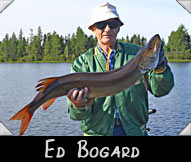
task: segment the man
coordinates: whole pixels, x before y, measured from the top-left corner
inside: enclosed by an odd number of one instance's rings
[[[100,98],[96,98],[92,106],[87,110],[84,108],[87,101],[88,88],[79,89],[75,88],[70,90],[67,95],[68,97],[68,110],[70,118],[74,120],[81,120],[81,128],[85,135],[94,135],[92,136],[101,135],[116,136],[137,135],[141,136],[147,134],[145,126],[148,120],[148,94],[142,79],[140,79],[137,83],[121,93],[111,96]],[[126,63],[136,55],[140,48],[136,45],[118,42],[116,39],[118,33],[123,23],[120,19],[115,6],[108,3],[103,4],[94,8],[91,23],[88,28],[94,32],[98,40],[97,46],[88,50],[88,51],[77,58],[73,63],[71,68],[71,72],[103,72],[118,68]],[[165,57],[163,48],[161,47],[159,63],[155,69],[148,72],[148,90],[154,95],[158,97],[168,94],[174,85],[173,76],[169,66],[167,65],[167,61]]]

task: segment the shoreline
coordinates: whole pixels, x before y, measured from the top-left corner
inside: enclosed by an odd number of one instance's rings
[[[3,63],[71,63],[74,61],[37,61],[29,62],[15,61],[9,61],[7,62],[0,62],[0,64]],[[167,58],[168,62],[173,63],[187,63],[191,62],[191,60],[176,60],[172,59],[174,60],[168,60]]]
[[[37,61],[29,62],[15,61],[9,61],[7,62],[0,62],[0,64],[3,63],[71,63],[74,61]]]
[[[187,63],[191,62],[191,60],[168,60],[167,58],[168,62],[175,63]]]

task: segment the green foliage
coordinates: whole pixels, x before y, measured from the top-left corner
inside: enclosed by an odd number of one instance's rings
[[[146,38],[142,36],[141,38],[140,34],[136,35],[135,33],[129,40],[129,36],[127,35],[125,40],[122,36],[122,39],[119,39],[119,41],[127,43],[130,43],[135,44],[142,47],[143,46],[146,44],[147,40]]]
[[[54,31],[51,37],[51,46],[49,60],[49,61],[53,60],[51,61],[59,61],[61,57],[62,51],[61,41],[59,35]]]
[[[164,40],[165,39],[162,39],[162,43],[168,60],[191,60],[191,37],[188,32],[188,31],[182,23],[175,32],[173,30],[168,38],[168,43],[166,44]],[[140,46],[142,46],[146,44],[147,40],[146,38],[142,36],[142,37],[138,34],[139,35],[134,34],[130,39],[128,35],[126,36],[126,40],[123,36],[121,40],[120,38],[119,41],[136,44]]]
[[[176,31],[172,31],[169,37],[168,36],[168,41],[167,45],[165,49],[166,55],[168,59],[178,59],[182,60],[191,59],[191,45],[190,36],[187,31],[187,30],[183,24],[181,24]]]
[[[24,38],[22,28],[19,32],[18,39],[15,34],[14,32],[10,38],[8,34],[6,34],[4,39],[0,43],[0,62],[11,62],[15,61],[22,62],[35,62],[42,61],[47,62],[68,61],[72,61],[78,56],[83,53],[88,49],[95,46],[97,41],[95,37],[91,35],[87,36],[79,26],[75,34],[74,32],[71,38],[70,35],[64,37],[59,35],[54,31],[53,33],[48,33],[43,35],[40,25],[37,30],[36,34],[34,34],[33,29],[30,29],[30,34],[29,38]]]
[[[18,38],[13,32],[10,37],[7,33],[1,42],[0,40],[0,62],[12,62],[16,61],[21,62],[39,62],[37,61],[52,62],[73,61],[76,57],[83,53],[90,48],[95,47],[97,43],[97,39],[94,35],[87,36],[82,29],[83,28],[78,27],[75,33],[72,34],[72,36],[69,34],[64,37],[58,34],[54,31],[53,33],[48,33],[43,35],[40,25],[37,30],[36,34],[34,34],[33,29],[30,29],[30,35],[28,38],[24,38],[22,28],[19,32]],[[183,24],[181,24],[176,31],[172,31],[166,44],[163,38],[162,42],[167,58],[167,59],[174,60],[191,60],[191,43],[190,36],[187,30]],[[146,45],[147,39],[139,34],[135,34],[131,38],[127,35],[126,37],[122,37],[119,41],[136,44],[142,47],[145,43]]]

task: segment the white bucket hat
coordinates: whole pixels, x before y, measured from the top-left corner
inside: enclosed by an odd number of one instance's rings
[[[93,13],[90,25],[89,25],[88,29],[92,30],[92,25],[93,25],[98,22],[104,21],[114,18],[118,18],[121,23],[121,27],[124,24],[120,19],[115,6],[111,5],[111,4],[107,2],[102,4],[101,5],[94,8],[93,9]]]

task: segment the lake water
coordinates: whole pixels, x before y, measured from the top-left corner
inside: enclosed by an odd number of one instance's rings
[[[9,121],[9,118],[31,101],[36,94],[35,87],[39,79],[50,77],[63,75],[69,73],[71,64],[69,63],[18,63],[12,64],[6,63],[8,64],[0,64],[0,119],[15,135],[19,135],[20,121]],[[168,96],[158,98],[154,97],[149,93],[149,102],[150,108],[157,109],[157,113],[151,115],[147,127],[151,128],[149,135],[163,136],[167,135],[172,136],[176,136],[191,120],[191,63],[170,63],[171,68],[174,74],[175,86]],[[29,126],[24,135],[31,136],[35,135],[66,136],[79,136],[83,135],[80,129],[80,122],[69,119],[67,111],[66,97],[59,97],[53,104],[50,108],[45,111],[37,110],[33,116],[32,120],[29,125]]]

